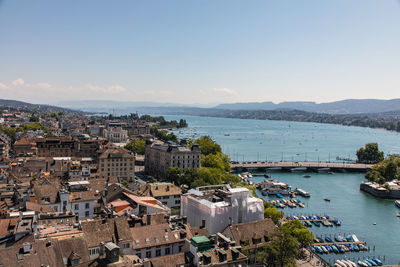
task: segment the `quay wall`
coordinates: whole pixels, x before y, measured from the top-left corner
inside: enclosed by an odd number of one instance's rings
[[[378,190],[366,184],[362,183],[360,185],[360,190],[368,193],[374,196],[375,197],[387,199],[400,199],[400,190]]]

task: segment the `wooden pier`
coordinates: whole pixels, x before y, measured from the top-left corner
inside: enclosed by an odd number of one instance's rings
[[[366,172],[372,169],[372,164],[350,163],[328,162],[299,162],[282,161],[278,162],[245,162],[231,163],[231,170],[234,171],[251,171],[251,170],[264,172],[269,171],[277,171],[300,172],[362,172]]]

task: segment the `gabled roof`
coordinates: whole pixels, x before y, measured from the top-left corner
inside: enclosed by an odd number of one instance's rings
[[[182,192],[181,188],[173,184],[169,183],[156,183],[148,185],[150,186],[150,188],[151,196],[156,197],[168,196],[173,195],[180,195],[183,193]]]
[[[100,246],[101,242],[105,243],[114,241],[113,240],[113,234],[112,229],[111,229],[109,224],[106,219],[101,220],[85,221],[81,222],[82,230],[84,232],[87,242],[89,248],[92,247]]]
[[[124,195],[139,205],[150,207],[163,211],[167,211],[167,209],[157,204],[157,200],[155,198],[151,197],[144,197],[138,196],[124,192],[123,193]]]
[[[238,246],[242,240],[242,242],[248,241],[251,247],[253,244],[253,239],[259,239],[264,240],[264,236],[270,237],[276,231],[277,227],[271,219],[268,218],[266,219],[250,222],[231,225],[225,228],[222,234],[234,240]]]
[[[139,249],[148,247],[159,246],[165,244],[170,244],[184,241],[186,237],[180,235],[181,232],[186,234],[186,231],[182,229],[176,230],[171,230],[170,225],[167,223],[162,224],[150,225],[138,227],[129,228],[132,236],[133,242],[132,249]]]

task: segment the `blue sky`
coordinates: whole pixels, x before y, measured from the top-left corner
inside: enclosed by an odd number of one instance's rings
[[[304,100],[324,102],[350,98],[376,98],[387,99],[400,97],[400,2],[396,0],[241,0],[198,0],[88,1],[0,0],[0,98],[18,99],[38,103],[55,103],[62,100],[105,99],[128,101],[150,101],[184,103],[201,103],[263,101],[275,102]]]

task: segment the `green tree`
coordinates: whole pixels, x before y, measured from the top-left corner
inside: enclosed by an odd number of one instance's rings
[[[361,163],[376,163],[380,162],[384,160],[384,153],[380,151],[379,152],[378,144],[376,143],[367,143],[364,148],[360,148],[357,152],[357,161]]]
[[[286,229],[299,243],[300,247],[303,248],[312,245],[314,236],[313,235],[299,220],[292,220],[280,226],[282,229]]]
[[[184,175],[182,168],[176,167],[169,167],[166,172],[166,179],[170,182],[177,183],[175,184],[181,185],[183,182],[183,173]]]
[[[283,218],[284,214],[282,211],[278,211],[275,207],[271,206],[264,209],[264,218],[268,218],[272,219],[272,221],[276,224],[278,224],[281,219]]]
[[[218,168],[228,172],[230,171],[230,167],[229,158],[227,155],[220,153],[222,152],[218,152],[215,154],[209,154],[201,158],[201,166],[206,167],[214,168]]]
[[[30,118],[30,122],[39,122],[40,118],[38,115],[33,114]]]
[[[295,261],[296,258],[299,253],[299,243],[287,229],[283,228],[279,228],[274,235],[272,241],[264,247],[264,248],[259,254],[258,261],[268,263],[268,266],[296,266]]]
[[[146,144],[144,140],[139,140],[141,139],[133,138],[129,143],[125,145],[125,148],[133,152],[138,154],[143,155],[145,154],[145,148]]]
[[[400,177],[400,157],[391,155],[393,156],[389,157],[380,162],[373,165],[372,170],[367,172],[365,176],[367,180],[381,184],[385,184],[387,182],[397,178]]]
[[[221,147],[208,136],[202,136],[195,141],[195,144],[198,144],[200,148],[202,154],[206,156],[210,154],[217,154],[219,151],[220,153],[222,152]]]

